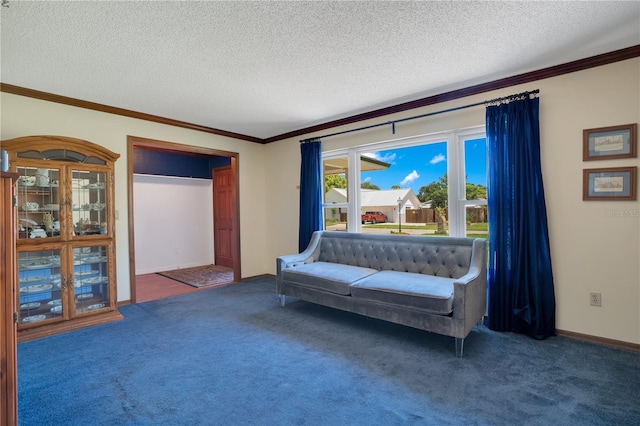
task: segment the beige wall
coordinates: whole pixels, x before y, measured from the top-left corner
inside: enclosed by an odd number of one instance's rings
[[[266,203],[264,146],[260,144],[124,117],[3,93],[0,98],[1,127],[0,134],[1,140],[30,135],[58,135],[83,139],[96,143],[120,154],[115,166],[115,207],[119,215],[116,226],[118,300],[130,300],[129,264],[127,170],[127,135],[216,149],[239,153],[239,179],[242,276],[247,277],[263,274],[271,267],[266,257],[267,242],[263,236],[267,220],[263,214],[255,215],[255,211],[264,211]],[[158,244],[162,244],[162,234],[158,234]]]
[[[639,159],[582,162],[582,129],[640,122],[640,58],[613,64],[497,91],[322,132],[327,133],[477,102],[527,90],[540,89],[541,154],[546,196],[557,307],[557,329],[640,344],[640,202],[582,202],[582,170],[586,168],[628,166],[640,166]],[[297,187],[299,180],[299,140],[315,135],[309,135],[269,144],[266,151],[267,191],[271,206],[266,238],[269,242],[267,257],[272,261],[277,255],[296,253],[299,194]],[[323,151],[451,129],[484,124],[484,107],[469,109],[398,124],[396,135],[392,135],[390,126],[326,139],[323,143]],[[602,292],[602,307],[589,306],[589,292]],[[274,262],[270,262],[270,274],[275,272]]]

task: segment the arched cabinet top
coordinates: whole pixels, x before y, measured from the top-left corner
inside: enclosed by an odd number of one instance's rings
[[[28,136],[2,141],[1,148],[4,150],[15,153],[17,157],[47,160],[57,160],[84,163],[92,163],[96,164],[96,160],[100,159],[110,163],[114,162],[118,159],[120,155],[94,143],[84,140],[75,138],[60,136],[41,135],[37,136]]]

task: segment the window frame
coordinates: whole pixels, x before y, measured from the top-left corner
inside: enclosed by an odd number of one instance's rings
[[[360,216],[361,205],[360,194],[361,176],[360,157],[366,153],[394,149],[398,149],[421,145],[446,142],[447,150],[448,202],[449,209],[448,216],[450,236],[466,236],[466,209],[468,205],[474,205],[487,204],[487,200],[466,200],[466,181],[465,172],[464,141],[472,139],[486,138],[485,125],[466,128],[432,133],[372,143],[321,152],[323,165],[326,159],[347,157],[348,162],[347,179],[347,203],[325,203],[323,193],[323,223],[325,223],[324,212],[326,208],[347,208],[347,232],[362,232]]]
[[[455,182],[450,181],[453,173],[449,173],[448,192],[449,199],[448,202],[450,211],[452,205],[456,205],[456,213],[455,217],[449,213],[450,217],[449,222],[449,234],[453,236],[465,237],[467,232],[466,210],[468,206],[483,205],[487,205],[487,199],[466,200],[466,174],[465,141],[484,138],[486,141],[486,130],[484,126],[459,130],[455,132],[455,146],[457,151],[455,155],[457,163]],[[488,152],[485,147],[485,159],[488,168]],[[451,188],[457,189],[451,192]],[[488,169],[484,172],[488,174]]]

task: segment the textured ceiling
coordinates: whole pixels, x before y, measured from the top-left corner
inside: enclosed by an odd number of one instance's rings
[[[640,2],[373,2],[326,2],[94,1],[11,1],[1,9],[0,82],[261,138],[266,138],[355,114],[552,66],[640,44]]]

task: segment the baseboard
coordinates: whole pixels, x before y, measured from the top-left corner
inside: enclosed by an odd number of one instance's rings
[[[75,319],[23,330],[19,331],[17,335],[18,343],[34,340],[52,335],[81,329],[97,325],[105,324],[111,322],[122,320],[124,317],[116,309],[109,312],[77,318]]]
[[[589,335],[575,332],[556,329],[556,335],[581,340],[589,342],[617,348],[640,352],[640,344],[631,343],[607,338]]]
[[[263,278],[275,278],[275,275],[271,274],[261,274],[256,276],[246,277],[241,279],[241,283],[242,281],[246,281],[253,280]]]
[[[205,266],[211,264],[211,261],[206,259],[201,261],[193,262],[172,266],[171,266],[169,270],[167,265],[163,265],[136,269],[136,275],[143,275],[164,272],[171,270],[184,269],[202,266]]]

